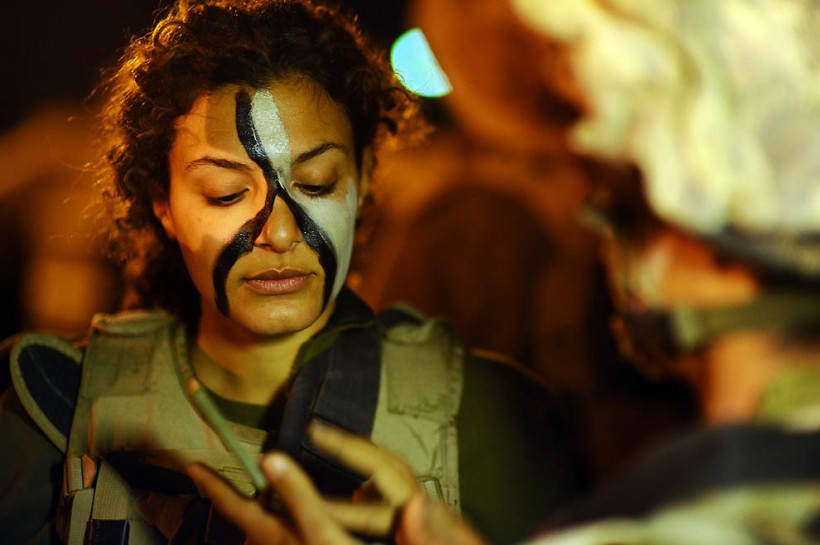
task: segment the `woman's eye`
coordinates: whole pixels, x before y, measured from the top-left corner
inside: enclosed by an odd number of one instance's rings
[[[233,204],[239,201],[244,195],[247,191],[247,189],[241,191],[222,196],[216,197],[207,197],[207,199],[211,204],[219,206],[225,206]]]
[[[330,194],[335,190],[336,182],[328,184],[317,184],[319,185],[299,183],[301,184],[295,184],[296,188],[304,194],[310,197],[318,197]]]

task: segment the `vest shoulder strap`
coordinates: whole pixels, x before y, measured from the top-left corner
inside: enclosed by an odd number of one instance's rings
[[[151,356],[157,344],[157,337],[175,321],[166,312],[136,311],[125,311],[115,314],[99,314],[94,317],[83,356],[84,361],[81,380],[78,386],[78,400],[67,444],[67,454],[89,453],[91,448],[88,443],[92,403],[100,396],[110,392],[125,396],[140,394],[148,385]],[[107,432],[102,429],[97,429],[94,438]],[[115,420],[115,415],[105,413],[106,420]],[[124,386],[134,391],[122,391]]]
[[[58,336],[40,333],[29,333],[22,335],[12,348],[10,363],[10,370],[13,387],[30,417],[52,443],[62,452],[66,452],[68,438],[80,385],[82,352],[75,344]]]
[[[136,310],[120,311],[115,314],[98,314],[93,318],[91,327],[92,331],[104,334],[110,337],[149,337],[158,330],[176,322],[175,318],[170,314],[164,311]]]
[[[154,545],[168,541],[135,511],[135,488],[168,495],[193,494],[196,489],[183,470],[192,461],[203,461],[248,494],[253,490],[249,480],[213,431],[201,419],[189,402],[182,386],[187,364],[187,349],[181,323],[168,313],[139,311],[97,316],[94,320],[85,351],[74,419],[68,439],[64,481],[65,507],[59,515],[65,522],[68,545],[117,542],[133,545]],[[264,434],[240,435],[241,444],[257,456]]]
[[[386,331],[382,344],[382,367],[379,399],[372,436],[373,441],[404,456],[408,461],[429,495],[442,499],[457,513],[460,509],[458,454],[458,433],[456,421],[462,395],[464,351],[462,344],[454,337],[447,323],[439,319],[427,319],[416,313],[410,313],[408,319],[398,321]]]
[[[444,321],[427,318],[408,307],[391,307],[365,327],[344,331],[329,349],[304,366],[294,381],[283,418],[278,446],[299,460],[325,493],[345,495],[362,484],[361,477],[315,450],[303,434],[310,419],[319,418],[354,433],[369,437],[380,446],[399,453],[407,460],[430,495],[446,500],[453,508],[458,509],[458,453],[456,419],[461,398],[464,351]]]
[[[13,387],[30,417],[52,443],[62,452],[68,452],[68,441],[83,377],[82,364],[84,353],[76,343],[55,335],[40,333],[28,333],[19,337],[12,347],[9,367]],[[91,340],[97,331],[109,337],[122,337],[137,338],[171,320],[167,314],[153,312],[126,312],[116,315],[98,315],[93,320]]]
[[[458,412],[461,396],[464,348],[452,333],[447,322],[440,319],[427,319],[421,322],[409,321],[400,323],[387,330],[382,345],[382,357],[386,373],[388,392],[387,401],[390,412],[434,420],[443,423],[449,422]]]
[[[79,395],[68,443],[68,455],[88,454],[93,458],[103,456],[128,479],[136,477],[155,486],[167,486],[169,491],[187,489],[189,481],[183,470],[192,461],[199,458],[217,470],[231,472],[226,476],[244,491],[250,484],[243,471],[235,471],[236,463],[217,435],[200,416],[185,391],[185,379],[193,373],[188,360],[186,335],[182,324],[169,314],[140,312],[101,317],[95,321],[85,352]],[[256,457],[266,436],[263,431],[232,424],[243,446]]]
[[[340,332],[330,347],[305,364],[293,381],[283,416],[277,446],[300,462],[324,494],[346,496],[362,484],[362,477],[315,449],[305,436],[307,425],[314,418],[323,420],[360,436],[371,437],[378,400],[381,365],[381,346],[383,330],[375,320],[361,327],[353,327]]]

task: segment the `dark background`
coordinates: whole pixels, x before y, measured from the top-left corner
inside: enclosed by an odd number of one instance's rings
[[[97,80],[100,68],[113,63],[130,35],[143,33],[151,26],[157,8],[169,2],[161,0],[11,0],[4,3],[0,20],[0,72],[3,76],[0,94],[0,132],[19,123],[41,104],[47,101],[66,99],[76,102],[88,95]],[[372,38],[388,46],[402,31],[402,21],[405,2],[401,0],[346,0],[341,3],[359,13],[361,24]]]

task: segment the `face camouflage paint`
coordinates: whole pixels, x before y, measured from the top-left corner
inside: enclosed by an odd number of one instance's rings
[[[245,222],[227,246],[221,251],[214,266],[213,279],[216,307],[223,315],[230,315],[226,286],[228,274],[239,258],[253,249],[255,241],[261,233],[273,210],[275,199],[280,197],[290,210],[307,244],[318,256],[320,265],[325,273],[325,284],[323,290],[323,309],[343,286],[351,258],[358,198],[357,185],[353,179],[339,181],[343,193],[342,199],[308,195],[291,189],[291,169],[292,163],[289,139],[273,95],[265,90],[257,90],[252,97],[245,91],[239,91],[236,96],[236,127],[239,138],[248,155],[261,169],[267,182],[265,204],[254,217]]]

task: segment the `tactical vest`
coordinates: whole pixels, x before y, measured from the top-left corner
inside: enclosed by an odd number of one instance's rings
[[[25,334],[12,350],[11,367],[14,388],[32,419],[66,456],[60,526],[67,545],[162,544],[168,541],[138,514],[134,503],[140,491],[196,496],[196,490],[184,470],[194,460],[207,464],[248,495],[255,491],[249,477],[194,408],[183,386],[193,372],[189,364],[185,326],[166,313],[131,312],[96,317],[84,351],[59,337],[41,334]],[[399,453],[409,462],[428,495],[437,496],[459,512],[458,450],[456,418],[461,396],[464,352],[442,323],[405,312],[390,311],[367,326],[342,330],[328,348],[308,362],[293,379],[276,446],[297,459],[326,493],[351,493],[363,480],[313,449],[304,436],[307,424],[316,417],[366,437],[385,448]],[[253,457],[260,457],[266,432],[232,423],[242,445]],[[203,538],[204,543],[231,543],[230,531],[211,521]]]

